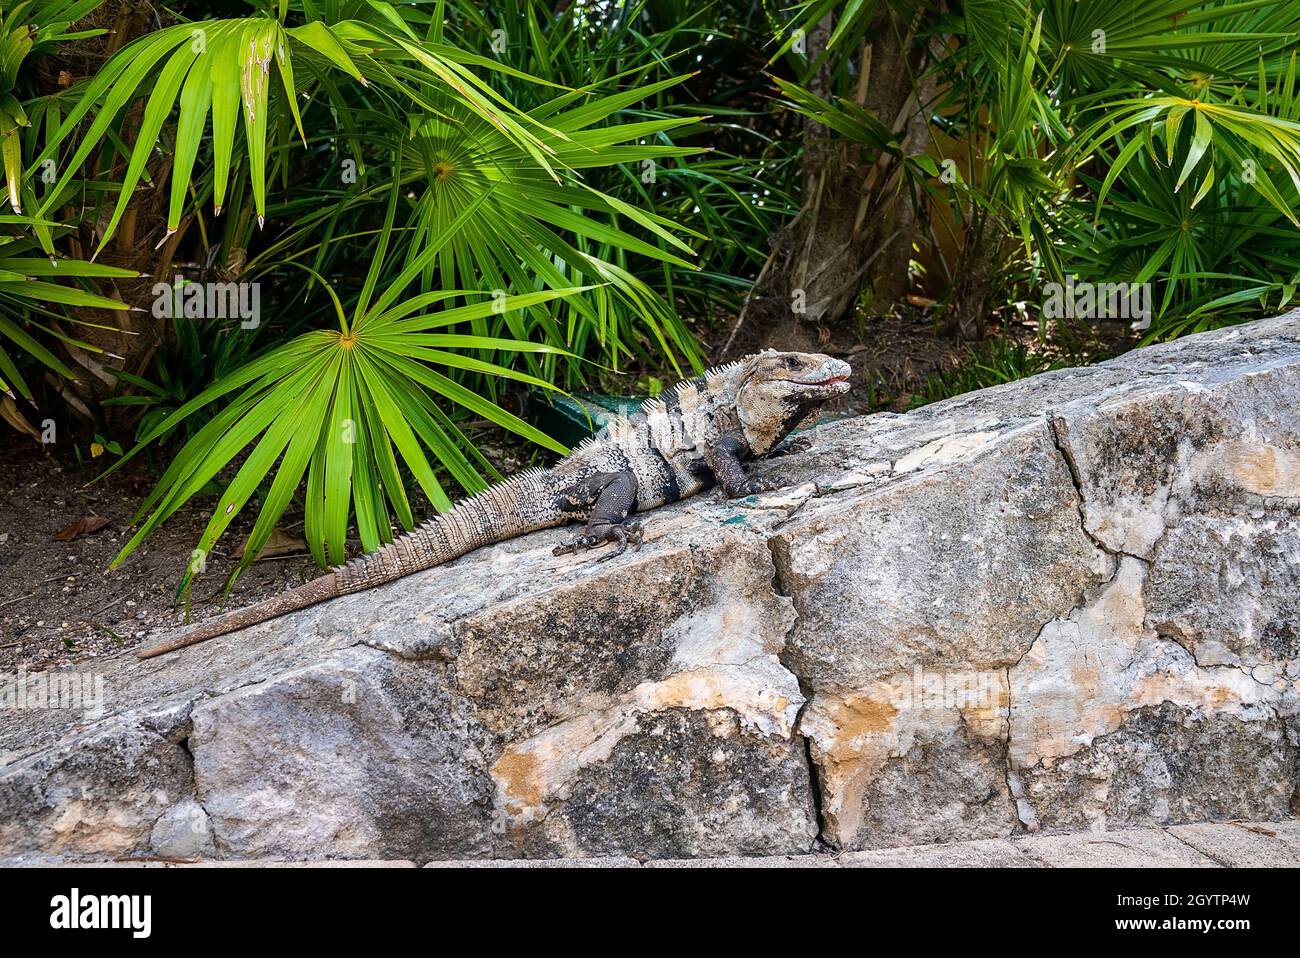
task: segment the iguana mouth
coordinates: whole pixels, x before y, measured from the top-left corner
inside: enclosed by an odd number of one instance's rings
[[[820,387],[843,383],[848,383],[848,375],[836,375],[820,380],[786,380],[798,385]]]

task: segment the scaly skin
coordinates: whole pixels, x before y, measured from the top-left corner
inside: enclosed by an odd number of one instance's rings
[[[767,351],[709,371],[674,387],[630,416],[614,420],[549,470],[530,470],[491,487],[430,520],[376,552],[351,561],[298,588],[199,625],[172,640],[137,653],[142,658],[153,657],[292,612],[336,596],[357,592],[445,563],[483,546],[574,521],[586,521],[583,531],[554,550],[557,556],[614,542],[618,547],[600,561],[622,554],[629,543],[639,548],[642,526],[627,516],[683,499],[716,485],[732,498],[770,490],[773,486],[746,475],[745,461],[790,450],[778,446],[793,429],[814,419],[821,404],[848,391],[849,365],[824,355]]]

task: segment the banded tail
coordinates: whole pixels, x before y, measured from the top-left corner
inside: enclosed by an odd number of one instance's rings
[[[356,558],[301,586],[248,607],[207,621],[171,640],[137,652],[140,659],[151,658],[299,610],[337,596],[358,592],[452,561],[483,546],[511,539],[524,534],[563,524],[568,519],[555,504],[555,492],[562,483],[549,471],[536,469],[519,474],[457,504],[452,510],[434,517],[374,553]]]

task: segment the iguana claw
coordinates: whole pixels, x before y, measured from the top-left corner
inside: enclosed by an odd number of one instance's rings
[[[553,554],[557,556],[577,553],[578,551],[595,548],[606,542],[614,542],[618,544],[615,550],[599,558],[596,562],[604,562],[622,555],[630,543],[637,552],[642,545],[643,533],[641,521],[630,521],[620,524],[613,524],[597,527],[593,530],[576,536],[554,547]]]
[[[807,452],[813,448],[812,440],[806,436],[795,436],[788,438],[776,446],[767,454],[771,457],[779,457]]]

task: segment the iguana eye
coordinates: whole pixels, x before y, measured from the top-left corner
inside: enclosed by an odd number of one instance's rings
[[[794,369],[798,367],[799,364],[797,358],[790,356],[785,359],[785,366],[790,369]]]

